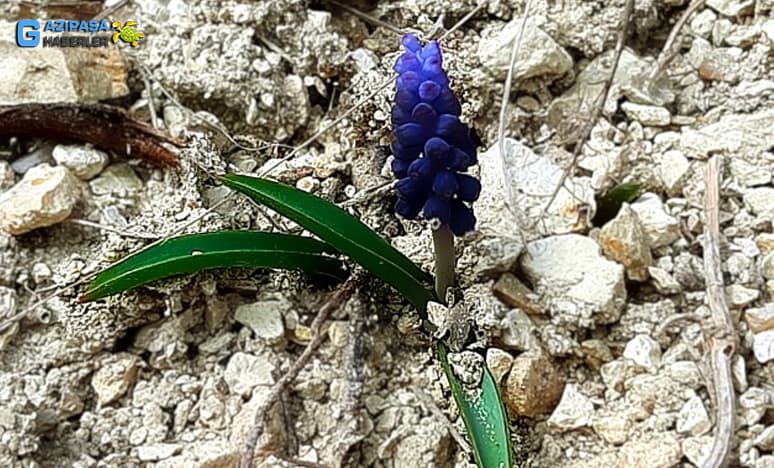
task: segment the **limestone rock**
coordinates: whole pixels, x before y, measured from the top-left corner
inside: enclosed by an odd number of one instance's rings
[[[745,311],[744,318],[750,328],[750,330],[756,333],[774,329],[774,303],[767,303],[764,307],[758,308],[750,308]]]
[[[666,126],[671,124],[671,113],[665,108],[660,106],[644,105],[627,101],[621,104],[621,108],[630,119],[635,120],[646,126]]]
[[[512,355],[506,351],[496,348],[488,348],[486,355],[486,363],[496,382],[500,383],[505,375],[507,375],[511,368],[514,359]]]
[[[774,279],[774,252],[770,252],[761,259],[759,269],[760,273],[764,278],[769,280]]]
[[[66,219],[71,213],[81,194],[81,189],[77,180],[66,168],[58,166],[54,167],[44,164],[30,169],[14,187],[0,195],[0,227],[13,235],[23,234],[37,228],[54,225]]]
[[[691,463],[698,467],[704,466],[704,463],[711,450],[713,439],[711,435],[703,435],[705,436],[690,437],[682,441],[681,446],[685,456]]]
[[[116,356],[113,356],[98,369],[92,377],[91,381],[91,385],[97,395],[97,402],[99,406],[103,406],[116,400],[122,396],[134,383],[137,377],[139,359],[134,355],[126,353],[122,353]]]
[[[571,56],[546,33],[539,26],[537,17],[530,17],[527,21],[523,33],[521,33],[523,20],[519,15],[508,23],[498,32],[490,37],[486,37],[479,43],[478,54],[484,67],[490,72],[495,79],[502,80],[506,77],[510,63],[511,50],[513,41],[521,34],[521,43],[519,55],[514,65],[514,71],[513,75],[514,83],[525,79],[539,76],[558,77],[572,70],[573,62]],[[482,35],[487,36],[487,31]]]
[[[728,154],[734,154],[740,158],[746,158],[767,150],[774,145],[774,109],[765,107],[755,112],[725,115],[716,122],[705,125],[697,129],[684,129],[679,144],[680,148],[690,156],[705,159],[711,153],[724,152]],[[723,138],[716,137],[723,134]]]
[[[543,298],[542,302],[549,304],[552,316],[577,326],[590,327],[594,324],[605,324],[615,322],[619,317],[626,298],[623,267],[606,259],[601,255],[599,246],[590,238],[574,234],[569,234],[541,239],[528,244],[528,253],[521,258],[521,268],[536,288],[536,292]]]
[[[654,267],[649,267],[648,269],[653,285],[659,293],[667,295],[677,294],[681,291],[681,287],[677,280],[668,272],[662,268]]]
[[[181,446],[177,444],[165,443],[155,443],[153,444],[138,446],[137,451],[139,460],[144,462],[153,461],[158,461],[166,459],[172,456],[176,453],[181,450]]]
[[[506,347],[519,351],[526,351],[538,345],[538,341],[536,335],[536,327],[528,315],[519,309],[512,309],[506,315],[501,324],[501,334],[500,338]]]
[[[707,0],[707,6],[726,16],[734,18],[739,16],[743,16],[752,13],[754,8],[755,0]]]
[[[756,358],[762,365],[774,359],[774,330],[768,330],[755,334],[753,337],[753,351]]]
[[[641,223],[649,242],[650,247],[654,249],[660,247],[670,244],[681,237],[680,225],[677,219],[667,213],[665,206],[658,195],[651,193],[645,193],[636,200],[631,206]]]
[[[229,361],[224,372],[224,377],[232,393],[239,395],[246,395],[250,393],[254,387],[261,385],[271,385],[275,382],[272,373],[274,366],[265,357],[239,352],[233,355]]]
[[[285,329],[283,319],[284,313],[291,309],[291,303],[281,295],[275,294],[268,297],[263,298],[259,301],[254,303],[241,305],[237,307],[234,316],[235,320],[250,328],[254,333],[256,337],[263,339],[271,343],[276,343],[281,341],[285,334]]]
[[[732,284],[725,288],[725,292],[726,298],[730,307],[739,308],[745,307],[755,301],[760,295],[760,290],[749,288],[736,284]]]
[[[624,357],[631,360],[639,366],[651,372],[657,370],[661,360],[661,350],[659,344],[649,336],[640,334],[636,336],[626,344],[623,354]]]
[[[129,90],[126,81],[128,73],[128,66],[121,50],[116,47],[92,48],[71,48],[49,47],[20,48],[15,42],[15,22],[0,21],[0,68],[3,72],[0,76],[0,105],[13,105],[32,102],[41,103],[64,102],[94,102],[129,95]]]
[[[603,226],[599,235],[599,243],[606,256],[622,264],[629,278],[636,281],[646,281],[649,275],[648,268],[653,262],[648,241],[639,219],[626,202],[621,207],[617,216]]]
[[[594,412],[594,407],[591,401],[577,389],[576,385],[572,384],[565,385],[563,394],[559,403],[547,421],[548,424],[562,431],[571,430],[590,425]]]
[[[534,417],[550,412],[561,396],[564,384],[560,374],[553,364],[549,356],[539,349],[534,349],[520,355],[514,359],[504,387],[503,395],[504,403],[512,415]]]
[[[646,436],[640,439],[628,442],[622,446],[617,467],[624,468],[670,468],[676,466],[682,457],[682,449],[676,437],[672,433],[665,432]]]
[[[540,304],[538,296],[519,280],[516,276],[511,273],[504,273],[493,286],[492,293],[508,306],[519,308],[530,314],[536,315],[545,313],[545,308]]]
[[[754,439],[754,445],[764,450],[770,451],[774,451],[774,425],[770,425],[765,429]]]
[[[682,183],[690,167],[689,161],[682,151],[676,150],[668,150],[658,160],[658,175],[668,194],[673,195],[679,195],[682,188]]]
[[[107,167],[100,175],[89,182],[92,192],[96,195],[103,195],[112,194],[123,197],[131,195],[143,189],[143,183],[136,174],[132,167],[125,163],[118,163]]]
[[[69,169],[74,175],[83,180],[89,180],[98,175],[105,167],[109,160],[108,155],[102,151],[89,146],[77,145],[57,145],[53,150],[52,154],[57,163]]]
[[[15,175],[12,166],[6,161],[0,160],[0,193],[6,189],[12,187],[15,181]]]
[[[597,434],[610,444],[619,445],[624,444],[628,439],[628,435],[629,431],[632,426],[632,419],[625,414],[619,412],[606,416],[595,417],[592,422],[592,427]]]
[[[229,440],[234,450],[241,452],[248,438],[255,419],[256,412],[261,408],[269,396],[270,391],[270,387],[257,387],[253,392],[249,401],[243,405],[239,411],[234,417],[231,429],[231,433]],[[258,441],[257,448],[266,447],[279,446],[286,437],[285,425],[280,405],[274,405],[264,419],[266,421],[263,433]]]
[[[694,436],[703,434],[710,430],[712,426],[709,416],[700,396],[694,394],[684,405],[678,414],[676,425],[676,429],[678,433],[687,433]]]

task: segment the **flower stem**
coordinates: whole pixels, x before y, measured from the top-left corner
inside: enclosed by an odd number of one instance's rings
[[[452,233],[447,225],[443,225],[438,228],[433,230],[433,238],[435,258],[435,289],[438,300],[442,303],[446,304],[446,292],[454,283],[455,258],[454,243],[454,238]]]

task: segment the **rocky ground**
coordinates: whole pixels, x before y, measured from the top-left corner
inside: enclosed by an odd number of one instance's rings
[[[429,228],[394,217],[391,194],[366,195],[390,181],[387,172],[391,87],[379,89],[392,74],[400,39],[391,27],[441,35],[476,7],[474,0],[347,1],[386,26],[325,1],[131,1],[111,15],[138,21],[147,38],[136,49],[111,47],[103,56],[74,49],[19,50],[12,41],[15,19],[46,13],[14,1],[0,5],[0,102],[111,102],[187,141],[178,169],[163,169],[86,146],[47,142],[9,142],[0,155],[0,322],[58,291],[55,297],[0,334],[0,466],[96,466],[235,467],[256,409],[310,339],[309,322],[332,289],[296,274],[232,271],[179,278],[96,303],[78,304],[78,288],[66,288],[150,241],[176,233],[226,228],[293,229],[286,221],[237,197],[231,197],[212,177],[227,170],[263,173],[341,203],[426,268],[432,268]],[[534,0],[515,71],[502,154],[497,143],[497,125],[512,39],[520,33],[524,1],[485,0],[475,15],[441,41],[453,87],[460,94],[464,115],[483,141],[479,172],[485,189],[476,206],[480,230],[458,243],[459,300],[474,329],[468,347],[480,352],[500,381],[512,423],[519,467],[699,467],[708,452],[716,419],[704,338],[709,315],[702,253],[704,170],[708,156],[723,155],[720,214],[725,292],[740,341],[732,370],[738,411],[731,466],[774,467],[774,182],[774,3],[770,0],[709,0],[687,21],[677,41],[679,52],[663,74],[651,73],[671,29],[688,6],[687,0],[637,0],[612,92],[573,173],[549,209],[544,210],[609,70],[624,1]],[[329,339],[268,419],[259,466],[473,466],[454,436],[462,428],[445,381],[425,339],[413,329],[411,309],[391,290],[371,279],[326,327]],[[594,222],[595,197],[622,181],[642,183],[643,193],[608,222]],[[298,149],[287,163],[279,160],[350,109],[339,125]]]

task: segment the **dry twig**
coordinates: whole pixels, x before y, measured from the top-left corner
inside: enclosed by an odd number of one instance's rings
[[[278,401],[289,385],[293,382],[300,372],[308,363],[324,340],[325,336],[321,331],[322,326],[330,314],[343,305],[351,296],[354,292],[358,277],[353,276],[340,286],[333,295],[319,310],[311,325],[312,338],[300,356],[291,367],[273,386],[266,400],[255,412],[255,416],[240,464],[241,468],[252,468],[255,448],[259,439],[263,432],[265,424],[265,416]]]
[[[0,108],[0,120],[3,124],[0,128],[0,140],[12,137],[42,138],[89,143],[101,149],[146,160],[158,166],[177,166],[179,162],[176,154],[163,145],[167,144],[182,148],[185,144],[135,119],[121,108],[100,104],[47,104],[31,103]]]
[[[595,102],[588,119],[582,130],[580,139],[576,143],[569,166],[564,171],[560,180],[547,203],[533,225],[543,219],[551,205],[555,200],[575,166],[578,158],[583,147],[588,140],[593,129],[602,113],[604,106],[608,99],[621,57],[634,5],[634,0],[627,0],[626,4],[622,13],[621,24],[618,31],[613,61],[610,73],[600,94]]]
[[[706,280],[707,295],[712,321],[710,332],[706,340],[710,344],[706,353],[711,371],[716,411],[716,420],[711,451],[702,468],[721,468],[727,466],[729,458],[733,433],[735,425],[735,393],[732,381],[732,362],[737,344],[737,340],[733,324],[725,298],[719,247],[720,242],[719,219],[719,180],[722,164],[721,156],[714,156],[707,163],[705,175],[705,196],[704,265]]]
[[[648,78],[651,83],[662,73],[677,54],[679,50],[675,48],[675,44],[680,32],[691,16],[694,13],[704,6],[705,0],[693,0],[683,13],[672,29],[658,58],[656,65],[652,70]]]

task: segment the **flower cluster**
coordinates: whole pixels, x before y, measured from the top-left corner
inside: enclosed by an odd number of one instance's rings
[[[414,34],[406,34],[401,41],[406,50],[397,60],[394,69],[398,74],[395,100],[392,110],[393,137],[391,147],[394,158],[391,169],[398,180],[397,187],[399,198],[394,210],[406,219],[415,219],[421,211],[426,219],[435,220],[448,225],[454,234],[460,236],[474,229],[476,220],[472,210],[466,203],[473,202],[478,198],[481,188],[480,182],[471,175],[462,173],[477,163],[476,147],[469,128],[459,120],[461,109],[459,101],[449,87],[449,80],[443,68],[441,51],[437,42],[433,41],[422,47]]]

